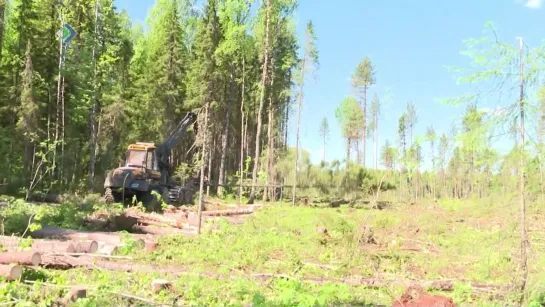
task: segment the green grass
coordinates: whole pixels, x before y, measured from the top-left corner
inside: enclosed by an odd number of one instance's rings
[[[480,200],[442,200],[437,203],[425,202],[414,205],[399,204],[385,210],[356,209],[347,207],[335,208],[292,207],[285,204],[270,204],[240,226],[221,220],[205,227],[214,231],[206,232],[198,238],[171,236],[162,237],[155,252],[146,254],[136,249],[128,249],[122,253],[132,255],[138,263],[165,266],[181,266],[189,269],[190,273],[184,275],[123,273],[94,270],[47,271],[42,279],[48,283],[67,285],[86,283],[98,289],[89,293],[89,298],[80,302],[76,306],[107,306],[124,301],[119,295],[103,293],[99,290],[136,294],[160,302],[171,303],[177,296],[180,304],[192,306],[243,306],[249,304],[256,306],[319,306],[344,305],[361,306],[382,304],[388,306],[405,289],[397,287],[376,290],[339,284],[316,285],[303,282],[303,278],[337,278],[355,276],[382,279],[447,279],[468,280],[476,283],[505,285],[513,281],[518,263],[518,219],[516,203],[510,204],[492,199]],[[13,231],[27,226],[30,212],[41,212],[40,220],[60,226],[75,227],[79,225],[78,219],[94,210],[104,210],[91,199],[82,203],[71,202],[58,207],[39,209],[22,205],[16,201],[0,212]],[[543,213],[539,206],[529,204],[529,226],[531,242],[536,242],[529,254],[531,272],[529,286],[532,307],[545,299],[545,276],[541,270],[545,262],[545,247],[540,222]],[[475,292],[462,280],[451,293],[445,293],[461,305],[498,306],[513,298],[507,294],[500,298],[484,292]],[[39,290],[29,287],[15,288],[12,284],[0,292],[0,302],[10,301],[9,296],[21,298],[23,293],[35,302],[40,296],[55,297],[63,294],[53,287],[43,287]],[[166,278],[173,282],[174,292],[155,294],[151,293],[150,284],[153,278]],[[377,245],[359,245],[362,225],[372,227]],[[291,278],[259,282],[243,275],[256,273],[284,274]],[[231,278],[200,277],[190,272],[214,272]],[[317,227],[325,227],[330,236],[326,239],[317,231]],[[403,250],[408,247],[422,250],[418,252]]]

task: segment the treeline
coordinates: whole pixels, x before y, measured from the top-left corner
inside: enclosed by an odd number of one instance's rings
[[[500,115],[482,111],[476,99],[485,97],[483,92],[451,99],[451,103],[467,103],[466,113],[449,132],[440,133],[430,126],[425,135],[415,135],[415,127],[423,122],[417,116],[417,102],[406,102],[406,110],[399,116],[397,138],[381,142],[381,105],[389,97],[379,97],[373,88],[377,81],[374,64],[366,56],[355,68],[351,81],[356,95],[345,98],[335,111],[346,145],[346,160],[312,165],[306,153],[300,153],[298,135],[295,149],[287,146],[288,120],[295,113],[298,131],[305,79],[311,77],[319,64],[313,25],[308,21],[304,38],[296,36],[294,16],[297,0],[208,0],[200,10],[191,0],[157,0],[144,25],[132,23],[127,13],[116,9],[113,0],[0,0],[0,156],[4,158],[0,174],[3,192],[22,193],[29,190],[64,192],[87,190],[101,192],[106,171],[121,164],[128,144],[138,141],[161,142],[188,110],[199,114],[199,134],[188,133],[174,151],[173,158],[177,176],[185,179],[198,173],[201,166],[213,185],[211,193],[237,193],[237,186],[246,185],[244,196],[276,199],[278,190],[272,186],[300,186],[300,196],[321,194],[339,197],[347,194],[364,197],[375,190],[381,181],[400,198],[441,197],[483,197],[496,192],[507,193],[516,191],[521,153],[517,136],[517,98],[506,104]],[[528,193],[535,196],[544,194],[543,136],[545,129],[545,95],[534,95],[544,82],[540,77],[543,47],[531,49],[523,59],[527,66],[526,113],[529,122],[524,154]],[[519,77],[511,72],[518,69],[518,49],[508,44],[476,46],[487,39],[468,42],[472,52],[466,52],[479,67],[461,80],[471,83],[497,82],[496,88],[517,89]],[[502,133],[513,142],[512,152],[502,156],[492,145]],[[66,22],[79,33],[68,45],[62,44],[58,33]],[[325,149],[329,132],[329,125],[325,119],[318,126]],[[369,151],[373,152],[373,161],[365,161]],[[289,198],[293,189],[282,195]]]
[[[388,92],[383,98],[376,94],[373,87],[377,82],[374,65],[369,57],[364,57],[354,70],[351,83],[356,95],[346,97],[336,108],[335,114],[342,131],[346,146],[346,159],[315,167],[315,178],[322,182],[339,182],[338,171],[341,165],[345,168],[370,174],[373,183],[378,183],[382,178],[397,191],[387,192],[401,199],[487,197],[493,195],[513,196],[520,192],[520,173],[524,172],[524,193],[529,200],[541,199],[545,194],[545,165],[543,160],[545,151],[545,80],[543,76],[543,53],[545,45],[520,51],[517,45],[501,42],[492,24],[487,24],[488,35],[482,38],[466,40],[468,50],[462,52],[472,60],[473,69],[451,68],[459,77],[459,82],[477,86],[474,93],[441,100],[448,105],[466,106],[465,112],[461,118],[451,123],[450,131],[440,133],[432,126],[427,126],[424,135],[416,135],[415,130],[420,123],[415,101],[407,102],[397,121],[397,137],[393,140],[386,139],[379,149],[379,132],[382,102],[400,104],[399,100],[391,102]],[[325,150],[329,133],[327,120],[323,119],[318,128],[323,139]],[[373,145],[372,164],[365,161],[368,141]],[[367,191],[369,184],[359,179],[363,191]],[[511,149],[503,155],[497,145]],[[484,107],[491,102],[498,107],[494,110]],[[521,124],[521,113],[525,118]],[[336,186],[347,186],[346,182]]]
[[[265,179],[268,184],[283,183],[274,166],[287,147],[287,123],[296,90],[304,84],[299,76],[304,67],[297,54],[299,40],[296,34],[293,13],[297,5],[297,0],[248,1],[244,0],[207,0],[199,11],[191,0],[157,0],[144,25],[133,25],[127,13],[116,9],[113,0],[8,0],[0,3],[0,130],[0,156],[5,157],[0,176],[9,182],[7,190],[13,193],[31,189],[62,191],[86,190],[101,191],[106,170],[116,167],[122,161],[128,144],[138,141],[161,142],[188,110],[199,114],[199,135],[189,133],[174,151],[173,160],[179,176],[193,176],[203,163],[210,179],[221,186],[245,178]],[[79,33],[68,45],[63,45],[57,33],[66,22]]]

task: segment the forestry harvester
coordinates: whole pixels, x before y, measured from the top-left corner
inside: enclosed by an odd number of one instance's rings
[[[185,134],[188,128],[193,124],[195,133],[197,129],[196,114],[189,112],[181,121],[177,127],[170,133],[165,141],[157,146],[153,143],[139,142],[129,145],[126,154],[125,165],[108,172],[104,184],[105,192],[104,197],[107,202],[122,202],[126,199],[132,199],[133,195],[149,210],[159,209],[161,202],[152,191],[156,191],[167,204],[193,204],[193,194],[200,184],[196,178],[191,178],[188,183],[181,185],[176,183],[172,177],[173,171],[170,161],[171,152]]]

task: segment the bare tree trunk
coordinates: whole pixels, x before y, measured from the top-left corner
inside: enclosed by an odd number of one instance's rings
[[[379,131],[378,118],[378,114],[375,114],[375,118],[374,120],[375,124],[374,135],[375,155],[375,169],[378,169],[378,159],[379,161],[378,154],[378,145]]]
[[[96,118],[96,114],[98,106],[98,99],[97,95],[98,88],[97,53],[96,46],[98,42],[98,26],[99,4],[98,0],[95,0],[95,40],[93,43],[93,48],[92,52],[94,77],[93,84],[93,101],[89,119],[90,137],[90,147],[89,170],[88,187],[89,191],[93,191],[94,187],[95,166],[96,160],[96,155],[97,137]]]
[[[367,129],[367,115],[366,111],[367,103],[367,85],[365,85],[364,88],[364,93],[363,112],[363,150],[362,155],[363,153],[362,159],[362,163],[363,167],[366,167],[366,149]]]
[[[351,153],[351,139],[349,138],[347,138],[347,142],[346,155],[346,166],[347,168],[350,163]]]
[[[288,129],[289,113],[290,105],[289,100],[286,104],[285,118],[284,131],[284,146],[286,150],[288,146]]]
[[[65,79],[63,75],[62,79],[61,90],[61,110],[62,114],[61,121],[62,130],[61,141],[61,159],[60,176],[61,188],[63,185],[64,178],[65,158],[65,151],[64,153],[65,145],[65,99],[64,95],[65,89]]]
[[[265,93],[266,82],[268,62],[269,50],[269,33],[271,6],[270,0],[266,0],[266,22],[264,54],[264,60],[262,73],[261,88],[259,107],[257,118],[257,129],[256,134],[255,149],[254,164],[252,178],[252,184],[250,196],[248,204],[253,204],[255,199],[255,190],[257,182],[258,171],[260,154],[260,146],[262,123],[262,117],[264,101]]]
[[[55,125],[54,145],[55,151],[54,149],[53,154],[52,165],[53,173],[56,173],[56,157],[59,135],[59,124],[60,116],[59,112],[60,108],[62,93],[61,95],[62,87],[62,68],[64,53],[64,47],[62,42],[62,38],[59,38],[59,48],[58,69],[57,94],[56,100]],[[62,27],[62,22],[61,25]]]
[[[301,85],[298,97],[298,117],[296,129],[296,147],[295,154],[294,175],[294,179],[292,193],[292,204],[295,205],[295,201],[298,177],[297,176],[298,172],[299,152],[300,130],[300,125],[302,112],[303,96],[303,92],[305,73],[306,58],[307,57],[303,58],[302,67],[303,67],[301,75]]]
[[[245,94],[245,59],[243,56],[242,63],[242,78],[241,101],[241,137],[240,160],[240,164],[239,199],[239,203],[242,203],[242,198],[243,192],[242,188],[244,179],[244,161],[245,135],[245,114],[244,110]]]
[[[220,165],[218,180],[217,195],[222,198],[223,194],[223,186],[225,183],[225,164],[227,152],[227,147],[229,131],[230,111],[231,109],[230,104],[235,101],[232,100],[233,94],[234,79],[233,72],[233,68],[230,76],[229,95],[229,102],[226,107],[226,114],[222,133],[222,137]]]
[[[540,181],[540,188],[541,192],[540,199],[542,199],[544,195],[545,197],[545,192],[544,187],[545,189],[544,183],[543,168],[543,164],[541,158],[539,158],[539,163]]]
[[[4,37],[5,19],[5,0],[0,0],[0,64],[2,60],[2,50]]]
[[[359,145],[359,140],[357,139],[355,139],[353,143],[354,143],[356,155],[356,163],[358,164],[362,164],[361,155]]]
[[[521,236],[520,240],[521,248],[521,260],[520,267],[522,274],[522,278],[520,287],[521,293],[520,304],[522,305],[526,295],[526,287],[528,274],[527,259],[527,247],[528,239],[526,225],[526,215],[525,192],[525,162],[524,158],[525,150],[524,152],[525,144],[525,133],[524,91],[524,75],[523,52],[523,39],[520,37],[520,128],[521,150],[519,160],[519,182],[520,186],[519,187],[521,228]]]
[[[326,159],[326,135],[324,132],[323,139],[323,157],[322,161],[324,161],[325,163]]]
[[[204,202],[204,178],[205,164],[207,152],[207,142],[208,126],[209,106],[208,102],[206,105],[203,134],[201,154],[200,186],[199,191],[199,199],[198,216],[197,233],[199,234],[201,233],[202,213]]]
[[[274,164],[273,160],[274,154],[274,139],[273,135],[274,123],[275,119],[274,116],[273,93],[272,89],[269,93],[268,119],[268,127],[267,136],[268,140],[267,159],[267,173],[266,182],[263,194],[263,201],[267,201],[270,191],[270,186],[274,181],[274,177],[273,170]],[[274,65],[275,61],[274,56],[271,56],[271,71],[270,84],[271,90],[274,86]]]
[[[245,142],[244,146],[245,146],[244,150],[247,155],[249,154],[251,145],[252,145],[250,138],[248,134],[248,129],[249,115],[247,114],[245,118],[244,131],[244,136]],[[245,179],[249,178],[249,174],[245,174]]]
[[[212,162],[216,146],[216,140],[213,136],[213,133],[212,135],[213,141],[213,146],[208,149],[208,173],[207,171],[208,177],[208,181],[209,183],[212,182]],[[206,193],[208,198],[210,195],[210,184],[208,184],[206,189],[207,189]]]
[[[269,97],[268,126],[268,133],[267,131],[268,136],[267,157],[267,173],[266,182],[263,194],[263,201],[266,201],[269,196],[269,187],[272,183],[273,179],[273,164],[274,144],[274,140],[272,134],[272,128],[274,125],[274,121],[272,101],[272,97]]]

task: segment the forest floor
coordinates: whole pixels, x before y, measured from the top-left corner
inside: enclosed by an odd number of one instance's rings
[[[86,297],[73,302],[72,306],[149,306],[163,304],[173,306],[391,306],[401,295],[409,283],[414,282],[430,287],[429,293],[438,293],[451,298],[460,306],[503,306],[516,298],[509,288],[517,274],[519,252],[518,208],[516,198],[502,197],[498,199],[421,201],[415,204],[394,203],[380,210],[367,207],[292,206],[280,203],[266,204],[242,222],[225,218],[206,220],[201,236],[170,235],[158,236],[156,249],[147,252],[135,246],[127,245],[107,261],[111,263],[131,263],[131,270],[108,269],[98,262],[90,266],[67,269],[55,269],[40,267],[27,267],[19,280],[3,284],[0,288],[0,304],[11,303],[15,306],[34,306],[25,302],[43,302],[42,306],[51,306],[75,286],[87,288]],[[84,201],[57,205],[29,205],[20,200],[9,200],[1,204],[2,229],[5,234],[21,234],[30,224],[31,232],[36,224],[76,229],[83,227],[85,217],[107,208],[90,196]],[[542,225],[545,215],[543,207],[530,203],[528,216],[530,237],[529,262],[530,271],[529,292],[530,306],[542,306],[545,283],[545,237]],[[172,285],[158,292],[151,286],[154,280],[167,280]],[[29,224],[29,216],[34,215],[33,222]]]

